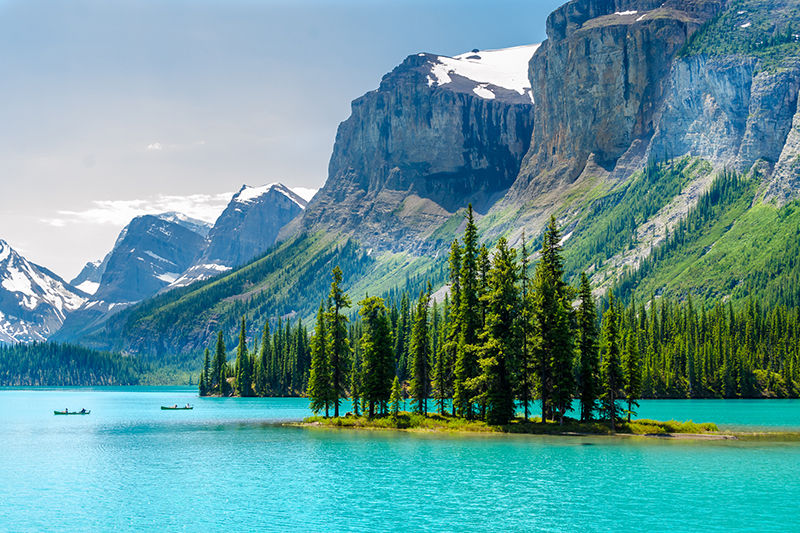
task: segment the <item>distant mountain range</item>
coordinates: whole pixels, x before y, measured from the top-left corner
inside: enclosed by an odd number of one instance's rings
[[[67,283],[45,269],[28,262],[2,241],[0,272],[3,280],[0,291],[0,342],[27,342],[35,340],[74,340],[99,329],[109,316],[160,292],[211,277],[248,261],[274,244],[280,228],[302,212],[307,202],[279,182],[260,187],[243,186],[214,225],[174,212],[136,217],[121,231],[111,251],[101,260],[88,263],[76,278]]]

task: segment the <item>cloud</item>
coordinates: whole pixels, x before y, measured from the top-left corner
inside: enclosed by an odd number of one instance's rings
[[[146,199],[122,200],[101,200],[93,201],[94,207],[83,211],[59,211],[57,218],[42,219],[43,222],[53,226],[62,227],[68,224],[109,224],[119,226],[123,226],[129,223],[134,217],[150,214],[158,214],[171,211],[177,211],[190,217],[213,223],[224,209],[234,194],[232,191],[218,194],[198,194],[186,196],[157,195]]]

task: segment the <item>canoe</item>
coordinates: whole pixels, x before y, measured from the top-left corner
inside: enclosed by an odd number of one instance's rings
[[[189,410],[193,409],[193,406],[185,407],[179,407],[165,406],[161,406],[162,411],[163,410]]]
[[[70,412],[66,411],[54,411],[55,416],[56,415],[86,415],[90,414],[91,410],[87,410],[83,412],[77,411]]]

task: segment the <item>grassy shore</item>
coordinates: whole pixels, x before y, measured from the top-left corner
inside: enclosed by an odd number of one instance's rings
[[[494,433],[567,435],[572,434],[611,435],[610,423],[606,421],[581,422],[573,419],[566,419],[563,425],[552,422],[543,425],[538,417],[525,422],[521,419],[517,419],[506,425],[489,425],[482,421],[472,420],[437,414],[422,415],[413,413],[402,412],[397,415],[379,416],[371,418],[364,416],[330,417],[314,416],[304,419],[303,425],[349,428],[406,430],[415,431],[468,432]],[[721,436],[715,423],[678,422],[673,420],[664,422],[646,419],[640,419],[627,422],[618,422],[615,434],[659,436],[687,435],[704,436]]]

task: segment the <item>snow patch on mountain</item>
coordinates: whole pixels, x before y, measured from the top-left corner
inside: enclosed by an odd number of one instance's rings
[[[428,82],[428,86],[442,86],[452,83],[455,76],[472,80],[478,84],[473,91],[482,98],[489,99],[495,98],[496,94],[487,87],[490,85],[517,92],[520,95],[530,95],[530,82],[528,78],[528,62],[541,44],[529,45],[497,50],[486,50],[469,52],[452,57],[442,56],[433,56]]]
[[[298,205],[301,209],[305,209],[307,201],[287,187],[279,182],[276,182],[258,187],[252,187],[244,185],[240,191],[233,197],[233,201],[240,203],[249,203],[254,201],[273,190],[282,194]]]
[[[5,241],[0,240],[0,342],[27,342],[44,340],[61,326],[67,314],[79,308],[86,300],[85,294],[81,293],[51,272],[28,261],[11,248]]]

